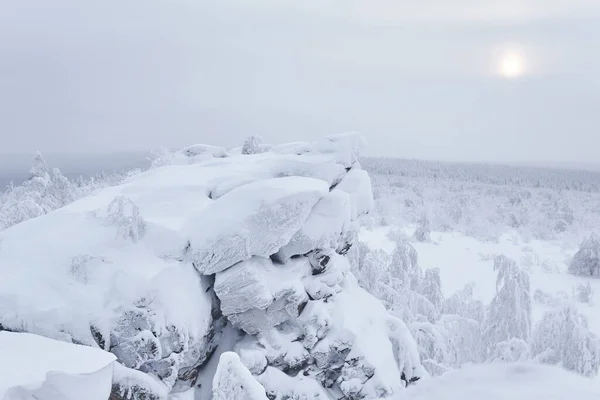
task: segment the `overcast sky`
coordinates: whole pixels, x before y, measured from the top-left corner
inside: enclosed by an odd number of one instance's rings
[[[261,134],[267,142],[313,139],[329,133],[360,130],[369,141],[369,154],[447,160],[505,162],[597,162],[600,141],[600,1],[594,0],[199,0],[0,0],[0,153],[41,151],[88,152],[147,150],[161,146],[181,147],[195,142],[239,146],[247,135]],[[527,75],[511,81],[492,72],[500,53],[516,48],[526,60]]]

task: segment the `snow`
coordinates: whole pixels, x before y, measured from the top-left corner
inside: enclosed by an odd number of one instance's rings
[[[0,353],[2,357],[2,367],[0,371],[0,398],[5,400],[32,399],[49,400],[59,398],[67,400],[78,400],[82,398],[93,400],[105,400],[109,395],[111,387],[113,363],[115,359],[114,355],[99,349],[59,341],[28,333],[16,333],[5,331],[0,331]]]
[[[589,231],[571,232],[572,226],[588,226],[561,196],[551,193],[435,181],[445,170],[433,171],[433,189],[405,177],[404,171],[391,179],[373,178],[358,164],[361,137],[345,133],[315,143],[263,144],[258,137],[250,137],[242,148],[227,150],[216,146],[194,145],[177,152],[160,154],[149,170],[57,210],[19,224],[0,233],[0,328],[28,331],[63,341],[61,345],[86,344],[89,351],[110,356],[110,360],[89,373],[48,369],[47,349],[27,345],[26,358],[1,346],[6,335],[30,335],[0,332],[0,354],[9,353],[14,358],[4,364],[8,372],[0,379],[16,398],[34,390],[39,398],[56,399],[59,391],[80,399],[83,385],[105,399],[110,388],[120,397],[148,397],[174,400],[245,399],[378,399],[563,398],[599,392],[595,380],[583,380],[556,367],[529,364],[524,360],[556,364],[585,376],[595,377],[600,363],[600,312],[593,292],[600,290],[600,281],[567,273],[582,237],[593,237]],[[19,370],[41,367],[33,382],[19,383]],[[47,169],[38,159],[33,186],[48,179]],[[544,213],[535,214],[524,206],[531,198],[544,202]],[[596,250],[584,252],[583,267],[597,264]],[[486,204],[505,192],[508,200],[493,207]],[[463,193],[485,193],[487,198],[475,199]],[[7,348],[24,348],[25,342]]]
[[[402,385],[398,378],[403,371],[407,377],[422,376],[423,372],[420,366],[417,348],[406,326],[402,321],[391,316],[379,301],[357,285],[351,274],[345,284],[345,289],[334,298],[334,308],[332,314],[334,318],[332,325],[336,330],[347,330],[353,338],[352,349],[348,357],[364,357],[365,363],[374,368],[375,374],[365,385],[365,393],[399,393],[402,389]]]
[[[329,247],[336,248],[343,235],[350,227],[350,200],[348,194],[344,192],[335,190],[322,198],[313,208],[309,216],[300,230],[296,232],[289,242],[278,251],[277,256],[281,261],[286,261],[294,255],[305,255],[313,249],[320,249]]]
[[[268,394],[272,394],[275,400],[283,400],[291,398],[299,400],[329,400],[330,397],[325,389],[313,378],[301,376],[292,377],[288,375],[276,368],[271,367],[267,367],[264,373],[257,377],[258,381],[264,386]]]
[[[118,387],[117,393],[126,399],[128,394],[136,393],[141,394],[158,396],[160,398],[165,398],[169,391],[166,385],[162,384],[158,379],[142,372],[128,368],[118,363],[115,362],[112,380],[113,385]]]
[[[360,216],[365,214],[373,208],[373,197],[371,189],[371,181],[367,172],[363,170],[352,168],[336,187],[336,190],[344,191],[350,195],[351,213],[351,219],[355,220]]]
[[[597,399],[600,392],[600,386],[597,381],[590,380],[559,368],[528,363],[508,364],[470,365],[433,379],[422,380],[416,385],[410,387],[402,398],[408,400],[478,400],[484,398],[488,400],[529,400],[533,399],[556,400],[572,399],[585,400]]]
[[[250,372],[241,362],[238,355],[232,352],[224,352],[221,356],[213,382],[213,400],[268,400],[265,391],[261,384],[257,382]]]
[[[288,265],[274,265],[269,258],[254,257],[246,261],[241,262],[226,270],[217,274],[215,280],[215,292],[221,301],[221,310],[233,324],[249,333],[256,333],[262,330],[279,324],[298,315],[298,309],[300,305],[306,302],[308,298],[301,281],[297,276],[307,275],[309,271],[308,263],[300,261],[293,262]]]
[[[188,237],[191,245],[191,260],[200,273],[207,274],[219,272],[240,261],[246,260],[253,256],[268,257],[288,242],[291,238],[302,226],[312,208],[328,191],[327,183],[317,179],[300,177],[285,177],[271,179],[250,183],[233,190],[220,198],[186,223],[183,229],[183,234]]]

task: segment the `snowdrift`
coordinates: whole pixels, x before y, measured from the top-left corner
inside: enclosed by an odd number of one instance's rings
[[[585,400],[597,399],[600,392],[600,385],[597,380],[592,380],[554,366],[547,366],[529,363],[473,365],[466,366],[458,370],[452,371],[434,379],[423,380],[406,392],[405,400],[478,400],[484,398],[488,400],[529,400],[533,399],[556,400],[572,399]]]
[[[259,151],[228,152],[219,147],[197,145],[163,157],[157,167],[46,215],[19,224],[0,233],[0,327],[6,330],[31,332],[62,341],[83,344],[108,351],[116,356],[111,399],[165,399],[171,393],[197,388],[196,398],[208,398],[207,386],[211,384],[214,398],[325,399],[343,397],[349,399],[389,397],[404,391],[406,382],[424,375],[414,339],[402,321],[389,314],[377,300],[360,288],[350,272],[346,254],[355,241],[357,220],[373,206],[370,178],[357,161],[363,141],[356,133],[329,137],[320,142],[260,147]]]
[[[46,338],[41,336],[25,333],[16,333],[0,331],[0,352],[2,360],[0,371],[0,399],[7,400],[23,400],[28,399],[51,400],[78,400],[82,399],[97,400],[106,400],[110,394],[115,356],[107,352],[85,346],[71,344]]]

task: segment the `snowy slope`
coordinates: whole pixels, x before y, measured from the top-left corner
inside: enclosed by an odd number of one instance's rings
[[[79,400],[83,398],[94,400],[106,400],[110,393],[112,381],[112,370],[115,356],[107,352],[85,346],[71,344],[46,338],[41,336],[25,333],[16,333],[0,331],[0,352],[2,360],[0,371],[0,399],[7,400],[39,399],[44,400],[62,399],[67,400]]]
[[[414,386],[407,393],[406,400],[479,400],[483,398],[487,400],[530,400],[534,399],[553,400],[575,399],[582,400],[590,400],[597,399],[600,394],[600,384],[559,368],[525,363],[512,364],[473,365],[464,367],[460,370],[453,371],[434,379],[425,380]]]
[[[484,172],[486,168],[388,160],[371,160],[364,164],[371,167],[376,210],[364,219],[359,237],[360,254],[354,257],[353,270],[364,287],[406,322],[417,342],[420,358],[426,370],[435,376],[447,374],[470,363],[499,363],[529,360],[558,366],[598,380],[600,365],[600,310],[594,294],[600,289],[600,282],[593,275],[599,266],[600,243],[594,237],[598,230],[597,209],[600,199],[596,184],[598,176],[582,173],[538,170],[534,171],[500,169]]]
[[[578,249],[557,241],[547,241],[533,240],[526,242],[514,231],[501,236],[498,242],[481,241],[457,232],[432,232],[430,243],[412,242],[418,253],[420,266],[425,269],[439,268],[444,294],[447,298],[471,282],[475,283],[473,291],[474,297],[488,305],[496,293],[496,274],[493,269],[493,260],[495,255],[503,254],[519,262],[521,266],[527,270],[531,278],[531,292],[541,291],[550,295],[556,302],[573,305],[588,318],[590,329],[600,335],[600,303],[592,299],[592,303],[580,303],[574,296],[574,290],[578,285],[589,283],[594,293],[600,293],[600,280],[576,276],[568,273],[568,263]],[[360,239],[373,248],[383,250],[391,254],[396,243],[389,237],[390,227],[380,227],[372,229],[364,229],[360,234]],[[534,301],[533,314],[534,323],[540,319],[553,305]],[[411,237],[415,227],[408,224],[403,231],[407,237]]]

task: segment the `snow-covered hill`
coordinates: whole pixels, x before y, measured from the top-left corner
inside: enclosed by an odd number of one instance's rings
[[[250,142],[238,152],[207,146],[197,145],[162,158],[159,166],[42,216],[25,221],[0,233],[0,325],[6,330],[31,332],[55,339],[105,349],[116,356],[112,398],[166,398],[167,394],[197,388],[197,398],[210,398],[212,378],[216,398],[249,398],[249,387],[263,387],[263,396],[281,399],[293,396],[312,398],[391,396],[403,390],[404,381],[423,376],[416,345],[404,323],[355,283],[346,255],[353,243],[359,218],[372,208],[370,179],[357,162],[362,139],[356,134],[334,136],[317,143],[300,143],[270,148]],[[214,355],[235,351],[241,361],[231,357]],[[257,382],[237,387],[238,380]],[[218,373],[225,367],[239,372]]]
[[[82,370],[56,362],[56,340],[73,359],[86,358],[81,345],[90,347],[90,360],[105,360],[84,377],[90,396],[106,397],[110,386],[110,400],[427,399],[512,398],[527,385],[530,397],[571,393],[585,400],[600,391],[595,381],[536,363],[559,364],[584,376],[596,376],[600,362],[597,310],[592,295],[597,282],[565,272],[580,238],[590,234],[579,211],[596,203],[593,193],[566,195],[550,185],[544,189],[507,188],[494,181],[464,183],[449,175],[444,178],[396,174],[394,168],[373,169],[372,179],[358,161],[363,141],[358,134],[335,135],[318,142],[269,146],[252,137],[238,150],[204,145],[158,154],[149,170],[112,180],[115,186],[98,185],[68,197],[74,187],[57,172],[51,176],[41,157],[25,185],[8,193],[2,209],[8,228],[0,232],[0,330],[26,333],[0,332],[0,346],[13,360],[0,366],[5,400],[33,399],[31,390],[41,399],[81,400]],[[595,271],[596,241],[590,238],[577,258],[575,272]],[[29,373],[30,356],[43,358],[33,380],[23,380]],[[529,214],[538,199],[546,199],[544,213]],[[37,212],[23,214],[20,199],[25,199]],[[579,209],[563,199],[588,199]],[[553,215],[554,210],[560,215],[543,223],[537,215]],[[72,375],[56,381],[54,371]],[[57,389],[45,395],[39,388]],[[501,204],[493,212],[488,204]],[[519,362],[506,367],[496,363]]]

